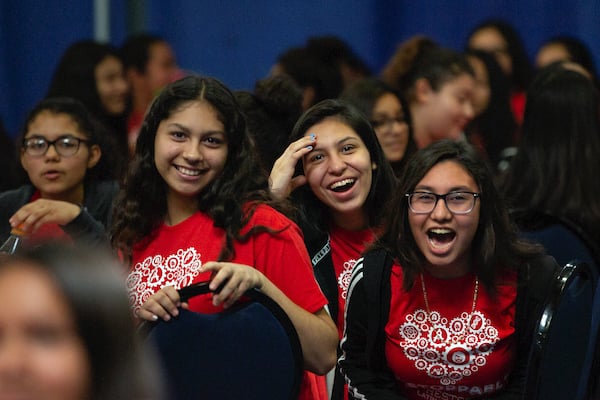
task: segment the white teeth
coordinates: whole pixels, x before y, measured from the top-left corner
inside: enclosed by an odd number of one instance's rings
[[[443,243],[438,243],[431,239],[429,239],[429,242],[433,248],[438,249],[445,249],[450,247],[452,243],[453,242]]]
[[[345,179],[341,181],[335,183],[330,186],[330,189],[334,189],[345,186],[346,185],[352,184],[354,181],[354,179]]]
[[[199,170],[195,170],[189,169],[179,166],[177,166],[176,169],[185,175],[196,176],[200,175],[201,171]]]
[[[430,229],[430,233],[431,232],[435,234],[447,234],[452,233],[452,230],[445,228],[433,228],[435,229]]]

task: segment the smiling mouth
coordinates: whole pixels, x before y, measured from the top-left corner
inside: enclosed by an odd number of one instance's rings
[[[351,189],[354,185],[356,181],[355,179],[349,178],[350,179],[345,179],[334,183],[330,185],[329,189],[335,192],[344,192]]]
[[[176,169],[181,173],[185,175],[192,176],[198,176],[203,172],[200,170],[194,169],[190,169],[183,167],[179,166],[175,166]]]
[[[453,241],[456,236],[455,232],[449,229],[441,228],[434,228],[436,229],[431,229],[427,231],[427,235],[432,246],[436,248],[442,248],[448,246]]]

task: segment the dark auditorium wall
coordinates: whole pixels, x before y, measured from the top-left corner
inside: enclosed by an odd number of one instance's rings
[[[596,64],[600,64],[600,0],[520,0],[423,0],[287,0],[283,1],[265,0],[242,1],[238,0],[209,1],[199,0],[103,0],[110,3],[110,42],[118,46],[132,28],[128,11],[136,4],[144,13],[142,20],[147,30],[165,37],[173,46],[181,67],[187,70],[212,75],[222,80],[233,89],[250,89],[256,80],[267,75],[278,54],[291,46],[301,45],[311,35],[336,34],[347,41],[378,72],[399,42],[416,33],[426,34],[442,44],[461,50],[468,32],[481,19],[493,15],[505,18],[519,30],[531,56],[543,40],[554,34],[565,33],[577,36],[589,45],[595,56]],[[93,0],[0,0],[0,116],[11,134],[16,134],[28,109],[43,97],[53,70],[62,52],[75,40],[93,37]]]

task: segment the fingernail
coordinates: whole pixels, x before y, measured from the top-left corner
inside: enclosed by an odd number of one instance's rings
[[[152,315],[151,319],[154,321],[158,320],[158,316],[154,315]]]
[[[313,133],[312,133],[308,136],[310,136],[310,139],[311,141],[315,141],[316,135]]]
[[[313,146],[310,146],[310,145],[306,147],[306,149],[311,150],[313,149]]]

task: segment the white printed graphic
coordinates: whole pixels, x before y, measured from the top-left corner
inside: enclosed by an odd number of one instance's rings
[[[178,250],[176,254],[172,254],[165,258],[159,255],[147,258],[136,264],[130,273],[127,279],[127,287],[129,291],[130,302],[136,314],[144,303],[149,297],[160,289],[166,286],[173,286],[177,289],[190,285],[195,277],[199,274],[199,270],[202,264],[200,255],[195,248],[191,247],[185,250],[183,249]]]
[[[342,271],[338,277],[338,285],[341,291],[341,297],[345,300],[347,296],[347,292],[350,281],[352,271],[356,262],[353,258],[344,263],[344,267]]]
[[[434,311],[427,315],[426,311],[420,309],[406,317],[406,322],[399,327],[400,340],[400,346],[409,360],[413,360],[417,369],[426,371],[429,377],[436,379],[443,385],[455,385],[465,376],[469,376],[481,367],[486,364],[487,356],[491,354],[496,343],[499,339],[497,329],[490,324],[490,320],[485,318],[484,314],[478,311],[471,313],[463,312],[460,317],[449,320],[441,317],[439,313]]]

